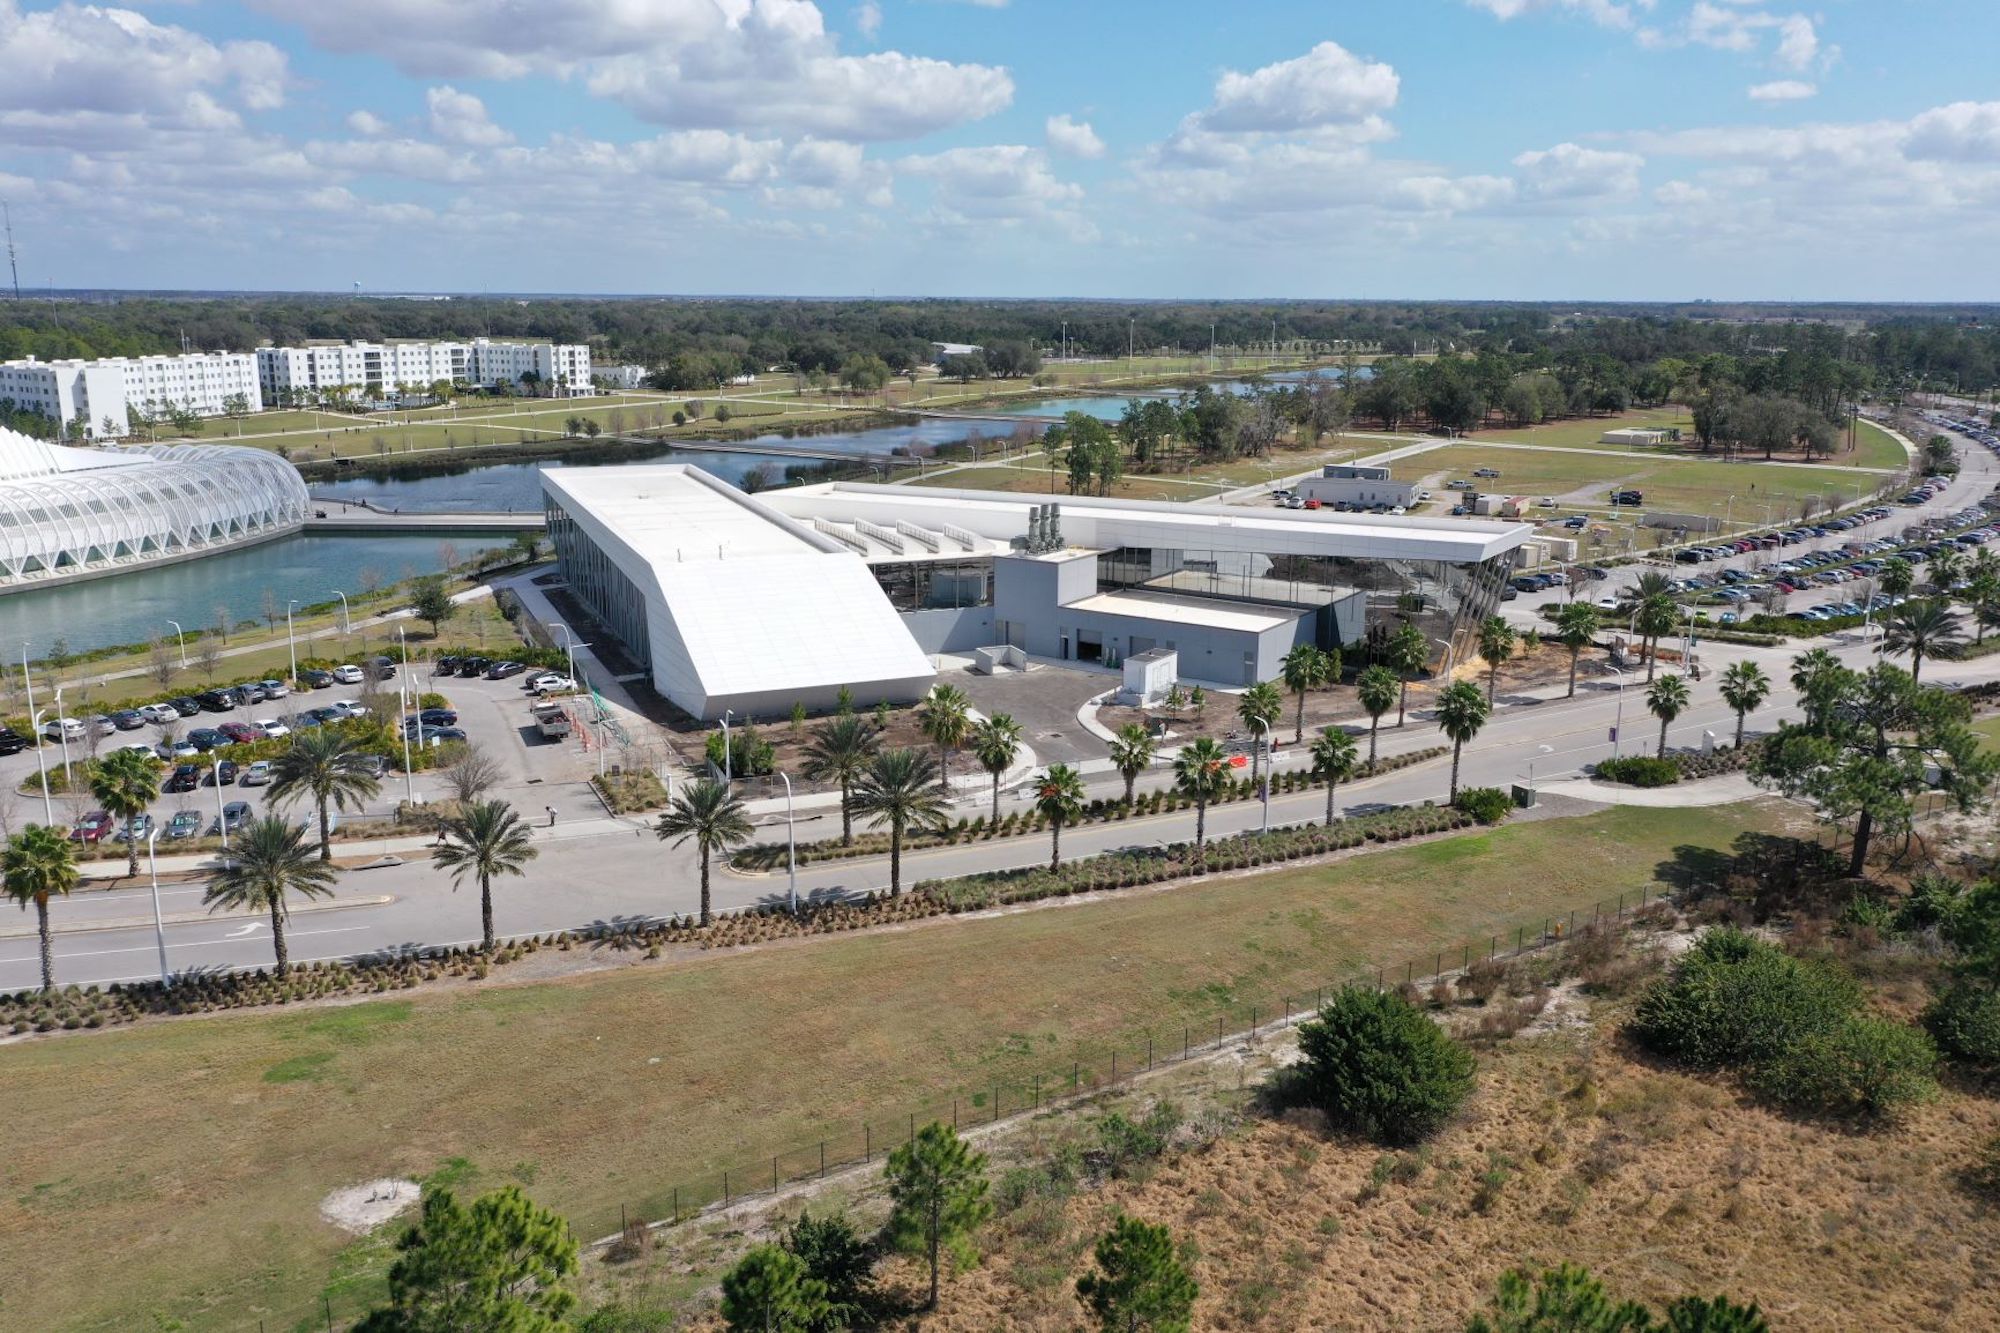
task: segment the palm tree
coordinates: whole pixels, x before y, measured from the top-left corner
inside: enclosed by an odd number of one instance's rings
[[[1755,663],[1745,661],[1735,663],[1725,670],[1719,682],[1721,697],[1736,714],[1734,748],[1742,748],[1746,714],[1760,707],[1771,691],[1772,682]]]
[[[1959,553],[1947,545],[1939,549],[1930,559],[1926,568],[1927,580],[1938,598],[1948,601],[1951,593],[1963,575],[1963,560]]]
[[[1877,585],[1881,593],[1892,598],[1906,597],[1915,585],[1915,567],[1908,561],[1899,557],[1892,557],[1883,561],[1876,577]]]
[[[277,977],[284,978],[290,968],[284,933],[287,895],[295,893],[306,898],[330,896],[336,872],[303,843],[301,831],[279,816],[267,816],[248,823],[237,835],[224,866],[210,876],[203,902],[211,911],[218,907],[268,911],[272,928]]]
[[[814,781],[837,781],[841,792],[842,844],[851,844],[853,839],[851,797],[853,785],[867,769],[879,746],[879,732],[870,722],[848,712],[828,720],[814,730],[805,752],[804,773]]]
[[[457,813],[442,820],[438,828],[443,841],[430,852],[435,867],[451,872],[455,888],[468,874],[477,879],[481,893],[482,951],[491,956],[495,946],[491,882],[496,875],[523,875],[526,863],[538,857],[527,826],[507,802],[495,800],[462,805]]]
[[[1353,776],[1357,766],[1358,748],[1352,736],[1339,726],[1329,726],[1321,731],[1311,746],[1312,773],[1327,782],[1326,825],[1331,826],[1335,817],[1335,794],[1338,783]]]
[[[1991,627],[2000,616],[1995,614],[2000,611],[2000,562],[1991,551],[1981,548],[1974,553],[1969,563],[1963,587],[1964,599],[1971,611],[1976,630],[1975,642],[1983,643],[1985,629]]]
[[[1301,643],[1294,646],[1281,661],[1281,677],[1287,690],[1293,692],[1296,698],[1295,717],[1295,744],[1303,739],[1303,718],[1306,696],[1309,691],[1323,687],[1338,677],[1339,668],[1339,653],[1330,654],[1309,643]]]
[[[1657,650],[1659,639],[1673,630],[1680,620],[1680,609],[1666,593],[1650,595],[1639,603],[1633,626],[1644,642],[1648,663],[1647,683],[1653,682],[1657,662]]]
[[[1081,775],[1069,765],[1058,764],[1050,767],[1036,786],[1036,809],[1049,821],[1052,838],[1051,870],[1060,866],[1060,831],[1065,824],[1074,823],[1082,818],[1085,802],[1085,791]]]
[[[0,855],[0,873],[4,874],[4,892],[25,910],[32,903],[37,910],[42,989],[45,994],[53,990],[52,938],[48,910],[50,895],[68,895],[80,882],[72,843],[60,829],[31,823],[8,839]]]
[[[1110,747],[1110,757],[1125,783],[1125,804],[1129,806],[1134,802],[1136,779],[1152,762],[1156,748],[1155,740],[1142,724],[1132,723],[1120,729]]]
[[[939,747],[938,781],[941,790],[947,788],[949,755],[965,743],[972,729],[969,700],[962,690],[950,685],[936,684],[919,707],[920,725],[925,736]]]
[[[1690,704],[1690,690],[1685,678],[1674,672],[1654,682],[1647,690],[1647,707],[1661,722],[1656,758],[1664,759],[1669,726]]]
[[[693,839],[698,852],[700,924],[705,927],[712,921],[710,877],[712,854],[719,852],[726,853],[750,839],[753,830],[745,806],[726,785],[707,777],[684,784],[667,811],[662,813],[655,825],[655,836],[663,841],[671,839],[676,848]]]
[[[272,762],[269,801],[282,806],[301,798],[311,798],[318,816],[320,860],[331,861],[329,803],[342,810],[357,809],[380,791],[380,783],[363,768],[364,756],[357,739],[333,728],[322,727],[294,733],[287,748]]]
[[[931,787],[936,775],[934,763],[927,756],[910,749],[893,749],[877,755],[855,789],[855,808],[877,826],[888,825],[891,837],[891,897],[900,896],[900,859],[904,834],[907,829],[929,829],[942,824],[946,817],[945,800]]]
[[[1497,674],[1500,667],[1513,657],[1517,646],[1517,639],[1514,629],[1502,616],[1494,615],[1483,622],[1479,631],[1479,648],[1488,665],[1487,702],[1492,704],[1497,684]]]
[[[1588,602],[1571,601],[1560,609],[1555,619],[1558,637],[1570,654],[1569,680],[1567,697],[1574,698],[1578,665],[1581,652],[1593,644],[1602,626],[1602,618],[1597,606]]]
[[[1816,732],[1823,730],[1827,709],[1845,690],[1850,673],[1827,648],[1813,648],[1793,657],[1790,681],[1804,708],[1806,727]]]
[[[1370,719],[1368,764],[1371,769],[1377,764],[1377,749],[1380,719],[1392,707],[1396,707],[1401,697],[1402,681],[1388,666],[1374,665],[1362,670],[1356,682],[1358,700]]]
[[[1405,621],[1387,641],[1386,652],[1389,666],[1397,675],[1399,682],[1397,707],[1399,728],[1405,724],[1407,684],[1426,668],[1429,662],[1429,643],[1415,623]]]
[[[1962,625],[1960,616],[1941,600],[1919,599],[1895,608],[1887,618],[1884,651],[1899,654],[1907,652],[1912,656],[1911,679],[1917,680],[1925,657],[1948,658],[1955,656],[1963,643]]]
[[[136,821],[159,796],[161,785],[160,764],[152,756],[133,750],[120,750],[99,761],[90,776],[89,784],[93,797],[106,812],[123,823],[128,844],[128,876],[136,876],[139,840],[136,835]]]
[[[1282,698],[1276,686],[1269,682],[1257,682],[1245,690],[1239,699],[1238,714],[1245,726],[1258,736],[1258,743],[1252,751],[1252,775],[1254,779],[1261,770],[1261,759],[1265,741],[1269,739],[1271,727],[1275,725],[1282,713]]]
[[[997,713],[978,725],[972,733],[972,747],[979,764],[992,778],[992,821],[997,823],[1000,816],[1000,780],[1019,756],[1024,729],[1009,714]]]
[[[1439,696],[1436,714],[1440,728],[1453,743],[1453,749],[1449,800],[1455,802],[1457,796],[1461,754],[1463,745],[1476,737],[1490,716],[1490,706],[1478,687],[1469,681],[1460,681],[1447,686]]]
[[[1205,864],[1205,814],[1207,806],[1227,789],[1231,781],[1230,768],[1227,754],[1215,740],[1204,737],[1182,746],[1175,760],[1175,780],[1177,789],[1196,804],[1197,816],[1195,858],[1197,867]]]

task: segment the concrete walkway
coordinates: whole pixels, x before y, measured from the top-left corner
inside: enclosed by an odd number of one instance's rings
[[[1769,789],[1758,787],[1740,772],[1657,788],[1643,788],[1584,778],[1536,784],[1538,793],[1544,796],[1560,796],[1598,803],[1656,808],[1692,808],[1730,804],[1773,794]]]

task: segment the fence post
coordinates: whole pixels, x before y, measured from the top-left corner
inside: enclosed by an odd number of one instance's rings
[[[994,1095],[994,1114],[993,1118],[996,1122],[1000,1116],[1001,1102],[1001,1086],[996,1081]]]
[[[1154,1060],[1153,1051],[1153,1039],[1149,1031],[1147,1039],[1147,1063],[1146,1067],[1149,1072],[1153,1067]]]
[[[912,1112],[909,1117],[909,1141],[913,1143],[914,1139],[914,1115]]]
[[[1497,935],[1491,938],[1489,953],[1489,962],[1497,958]]]
[[[1618,898],[1617,913],[1618,918],[1622,920],[1624,908],[1624,894],[1621,892]]]
[[[1413,984],[1413,960],[1406,962],[1406,985]]]
[[[1253,1038],[1256,1034],[1258,1026],[1258,1009],[1253,1005],[1250,1010],[1250,1034]]]
[[[959,1129],[959,1099],[955,1097],[953,1101],[953,1125],[954,1133]]]
[[[1515,952],[1517,956],[1523,951],[1524,943],[1524,927],[1517,927],[1517,940]]]
[[[620,1206],[621,1216],[620,1232],[622,1233],[629,1229],[629,1223],[626,1206],[622,1202]]]
[[[1189,1056],[1191,1047],[1190,1038],[1190,1032],[1188,1026],[1184,1024],[1183,1060],[1185,1061]]]
[[[819,1144],[819,1156],[820,1160],[819,1173],[820,1178],[824,1180],[826,1168],[825,1142],[823,1138]]]
[[[1434,980],[1441,980],[1442,972],[1442,950],[1437,951],[1434,969]]]
[[[872,1134],[870,1126],[864,1123],[864,1164],[872,1164]]]
[[[1461,971],[1469,969],[1469,944],[1463,946],[1463,954]]]
[[[775,1154],[772,1160],[772,1188],[774,1193],[777,1191],[779,1183],[778,1159]]]
[[[323,1294],[323,1305],[326,1322],[327,1333],[333,1333],[333,1324],[330,1307],[330,1299]]]
[[[1035,1075],[1033,1081],[1033,1107],[1038,1110],[1040,1105],[1039,1092],[1040,1075]]]
[[[727,1171],[724,1171],[722,1175],[725,1197],[725,1205],[726,1209],[730,1205],[731,1199],[729,1180]]]

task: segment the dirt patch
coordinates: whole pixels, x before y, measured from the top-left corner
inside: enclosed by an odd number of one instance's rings
[[[322,1199],[319,1208],[320,1215],[333,1225],[354,1234],[365,1234],[416,1205],[421,1197],[420,1185],[413,1180],[384,1177],[335,1190]]]

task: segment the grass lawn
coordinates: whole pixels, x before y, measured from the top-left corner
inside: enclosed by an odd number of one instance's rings
[[[1579,819],[1538,821],[1350,859],[1045,910],[613,970],[555,981],[449,990],[313,1011],[229,1015],[0,1047],[0,1113],[29,1135],[0,1163],[0,1295],[10,1326],[39,1329],[315,1329],[324,1289],[344,1322],[366,1302],[388,1256],[380,1241],[350,1242],[315,1212],[328,1190],[385,1175],[451,1174],[471,1190],[518,1180],[590,1238],[616,1229],[620,1204],[659,1217],[672,1190],[724,1168],[769,1171],[769,1154],[875,1124],[884,1131],[949,1098],[1142,1049],[1146,1031],[1177,1042],[1184,1023],[1208,1030],[1373,965],[1401,962],[1652,885],[1658,868],[1686,848],[1726,848],[1740,832],[1786,819],[1782,805],[1770,802],[1711,809],[1620,809]]]
[[[1637,409],[1615,416],[1558,421],[1531,427],[1497,427],[1478,432],[1476,439],[1483,441],[1533,444],[1547,447],[1631,452],[1642,456],[1666,454],[1685,457],[1688,445],[1651,449],[1602,443],[1603,432],[1620,428],[1650,428],[1679,427],[1685,440],[1692,440],[1694,431],[1693,415],[1685,408],[1671,405],[1659,408]],[[1899,469],[1907,464],[1907,456],[1901,445],[1879,427],[1865,420],[1858,422],[1855,450],[1848,453],[1844,431],[1831,458],[1818,461],[1840,467]]]

